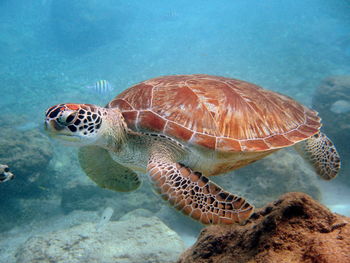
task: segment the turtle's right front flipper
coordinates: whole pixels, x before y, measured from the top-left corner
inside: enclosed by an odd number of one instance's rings
[[[167,160],[162,156],[154,156],[150,158],[147,168],[151,179],[156,189],[164,199],[169,201],[173,206],[179,210],[204,224],[224,224],[241,223],[247,220],[253,212],[254,207],[240,197],[223,190],[200,173],[194,172],[190,169],[178,163]]]

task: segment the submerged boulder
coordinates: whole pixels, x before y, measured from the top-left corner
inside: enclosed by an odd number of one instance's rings
[[[92,263],[113,263],[117,262],[130,263],[158,262],[160,263],[175,262],[180,253],[184,251],[184,246],[183,242],[177,234],[169,228],[156,217],[131,217],[127,221],[107,222],[103,228],[99,228],[96,224],[86,223],[67,229],[30,238],[17,250],[16,259],[18,263],[62,262],[79,263],[77,262]]]
[[[300,193],[287,193],[276,201],[257,211],[245,225],[217,226],[209,226],[202,231],[196,243],[182,255],[178,263],[202,263],[206,262],[255,263],[305,262],[340,263],[350,262],[350,218],[334,214],[307,195]]]

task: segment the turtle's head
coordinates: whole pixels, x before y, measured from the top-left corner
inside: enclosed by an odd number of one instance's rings
[[[114,127],[108,119],[114,119],[109,115],[116,114],[115,109],[109,109],[89,104],[59,104],[49,108],[46,112],[45,128],[49,135],[53,137],[79,146],[95,144],[105,144],[104,140],[109,135],[114,133],[109,131]],[[115,135],[120,137],[120,134]]]

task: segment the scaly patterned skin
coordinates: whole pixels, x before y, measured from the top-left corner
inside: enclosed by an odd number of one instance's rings
[[[253,212],[254,208],[242,198],[233,194],[226,192],[207,178],[198,172],[194,172],[189,168],[181,164],[168,160],[163,156],[155,155],[150,158],[147,169],[156,189],[161,195],[163,199],[167,200],[177,209],[204,224],[223,224],[242,223],[248,219]]]
[[[304,159],[314,168],[316,172],[322,179],[326,180],[330,180],[336,177],[340,169],[341,165],[340,157],[334,145],[331,141],[326,135],[321,132],[319,132],[308,139],[299,143],[295,145],[295,148]]]

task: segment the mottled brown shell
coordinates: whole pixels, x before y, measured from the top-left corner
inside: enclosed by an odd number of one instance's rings
[[[309,137],[318,132],[321,124],[316,112],[302,105],[288,97],[262,88],[256,85],[240,80],[208,75],[178,75],[176,76],[167,76],[151,79],[140,83],[124,91],[108,104],[108,107],[117,107],[121,110],[129,128],[138,131],[144,131],[164,134],[193,145],[199,145],[218,151],[238,152],[242,151],[247,152],[264,151],[292,145]]]

